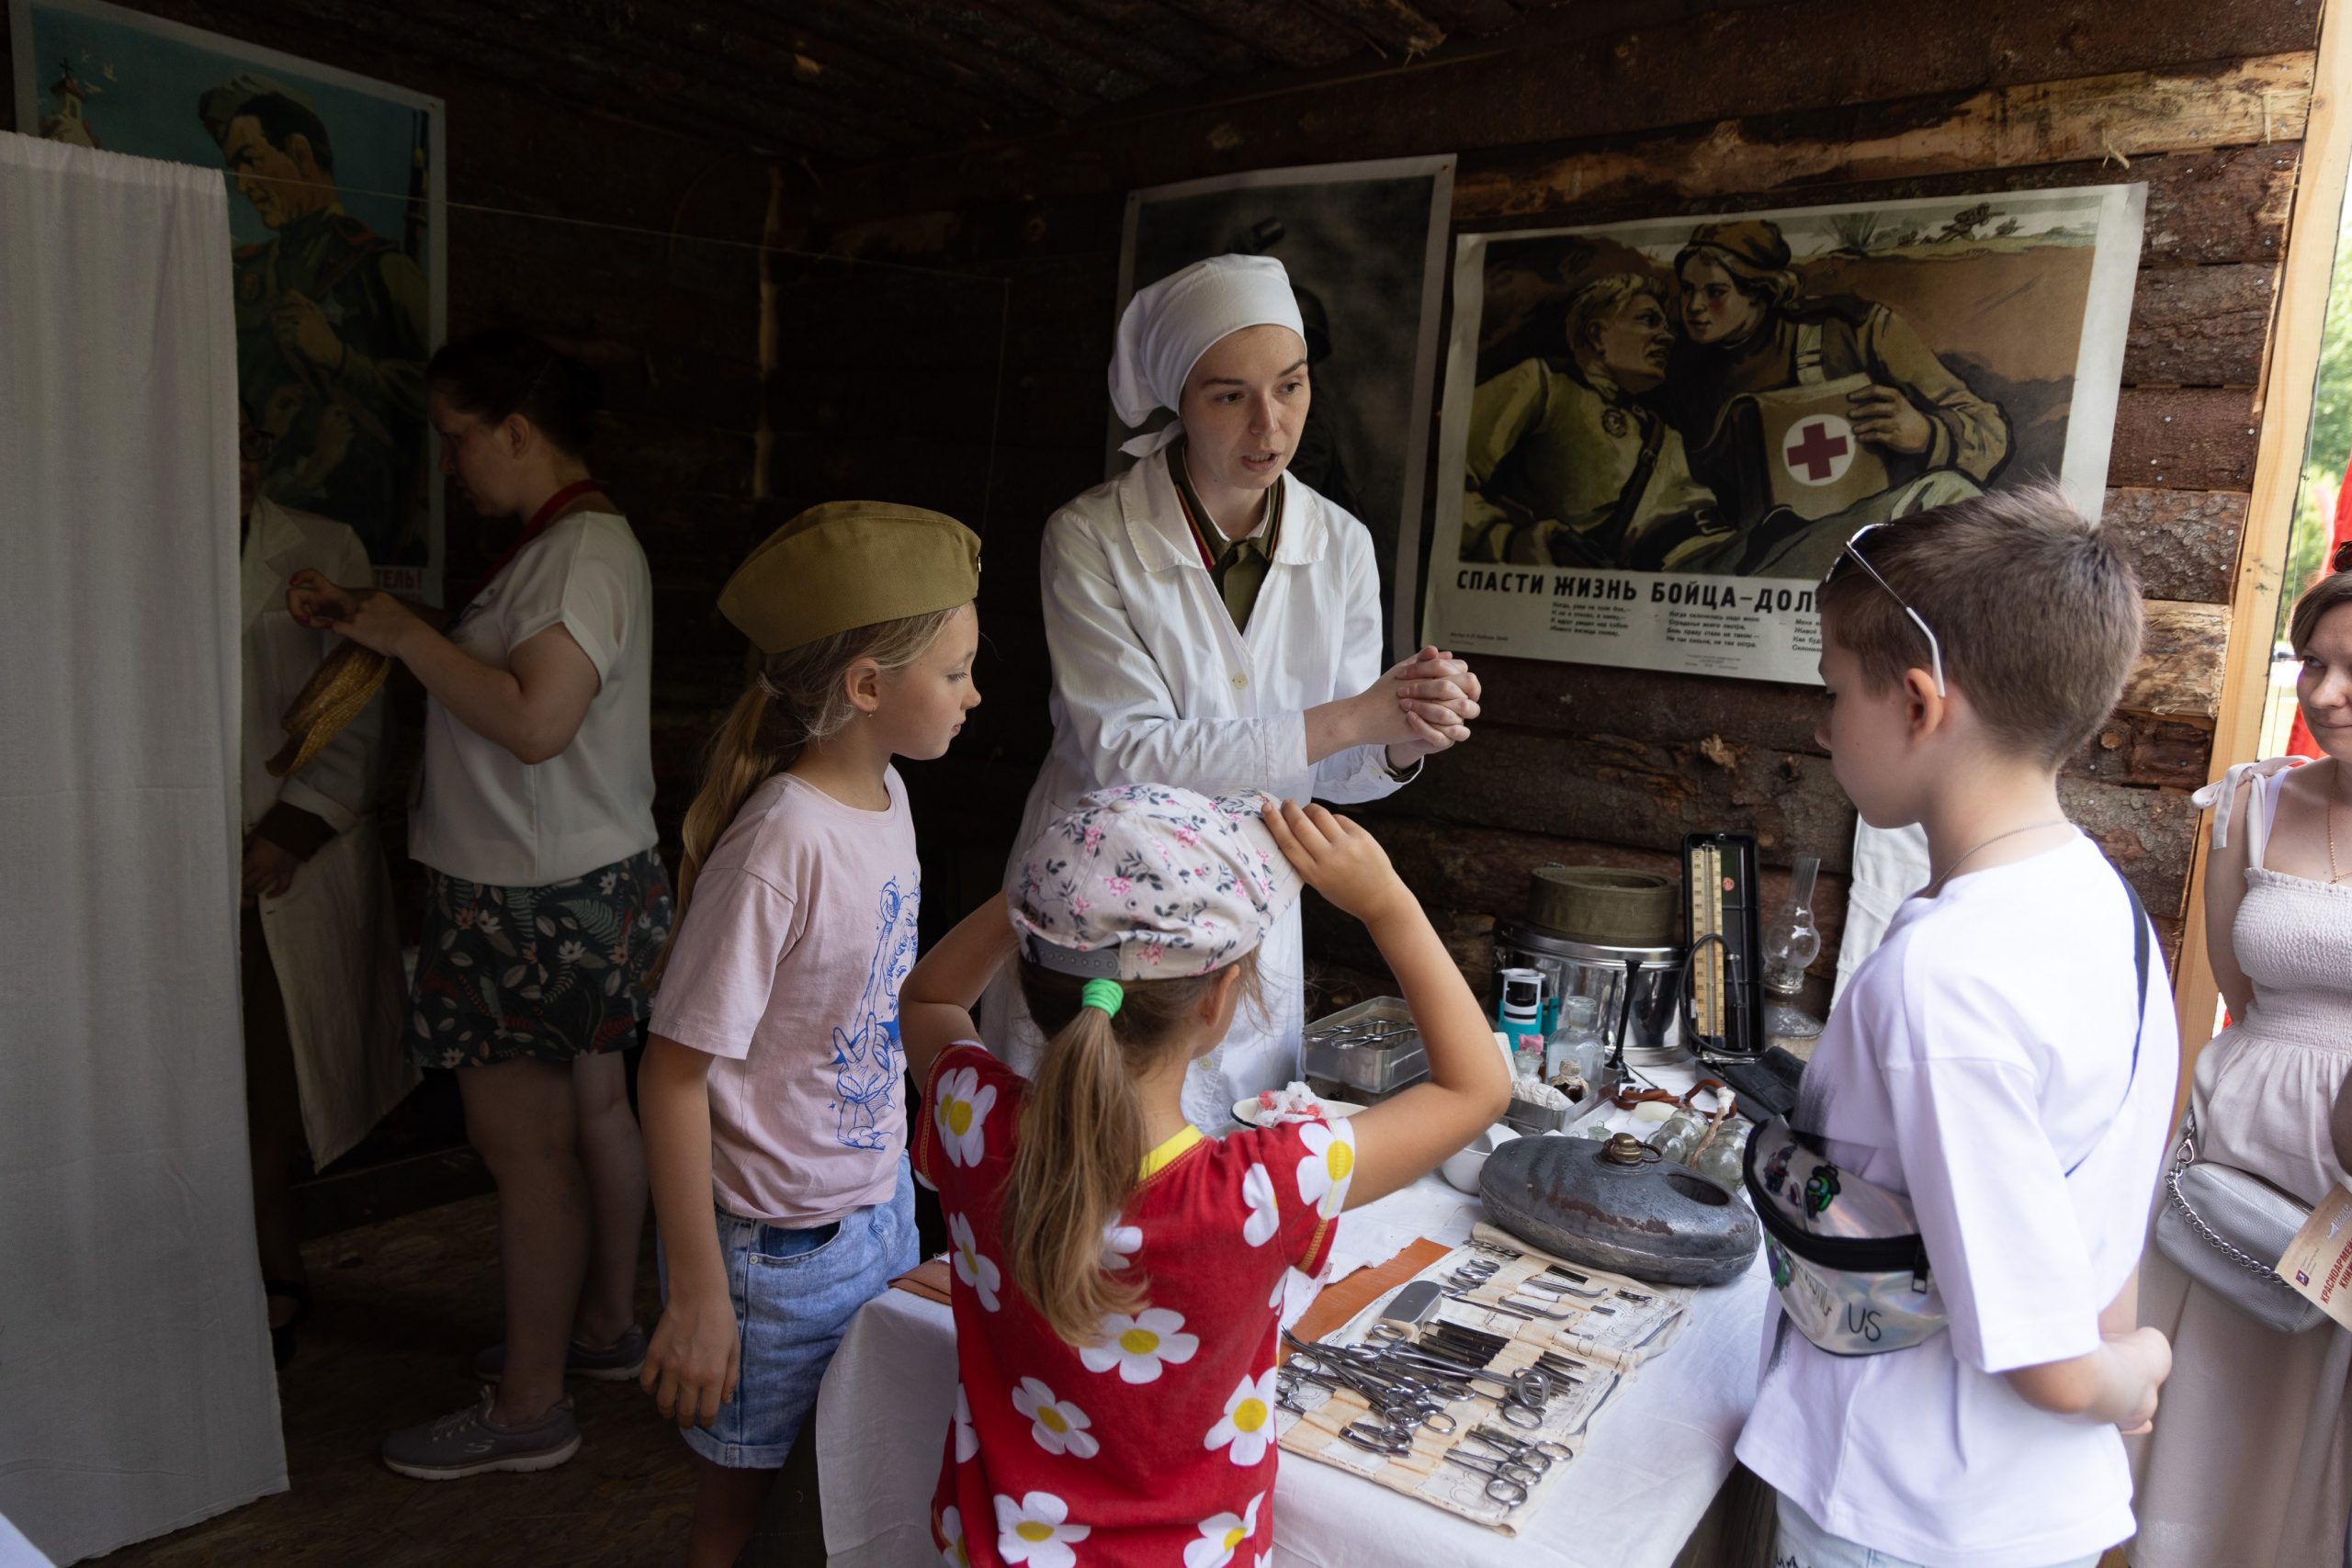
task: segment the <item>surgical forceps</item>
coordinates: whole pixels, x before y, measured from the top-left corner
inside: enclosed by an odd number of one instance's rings
[[[1540,1474],[1547,1471],[1555,1463],[1573,1457],[1573,1451],[1564,1445],[1548,1439],[1524,1440],[1489,1427],[1482,1426],[1473,1430],[1472,1438]]]
[[[1484,1489],[1487,1496],[1510,1508],[1515,1508],[1527,1501],[1541,1477],[1537,1472],[1512,1460],[1487,1461],[1450,1450],[1442,1456],[1447,1462],[1489,1478]]]

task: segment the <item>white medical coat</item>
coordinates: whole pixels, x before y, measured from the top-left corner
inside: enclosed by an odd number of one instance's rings
[[[372,813],[377,793],[387,702],[382,693],[303,768],[280,781],[265,765],[287,740],[280,717],[340,638],[299,625],[285,605],[287,581],[303,568],[315,568],[334,582],[363,586],[374,579],[364,547],[350,528],[324,518],[285,509],[263,497],[254,502],[241,563],[243,829],[249,831],[280,800],[322,818],[337,833],[298,870],[285,896],[260,899],[259,915],[285,1005],[306,1135],[315,1165],[322,1167],[355,1145],[420,1078],[398,1043],[406,997],[390,890]]]
[[[1194,544],[1161,451],[1068,503],[1048,520],[1042,548],[1043,610],[1053,673],[1054,744],[1028,798],[1012,865],[1046,822],[1096,788],[1151,782],[1214,795],[1262,791],[1274,796],[1346,804],[1379,799],[1401,786],[1377,745],[1349,749],[1311,766],[1306,761],[1305,710],[1365,691],[1387,669],[1379,579],[1369,533],[1356,518],[1285,473],[1280,538],[1245,629],[1238,629]],[[1204,1060],[1187,1080],[1185,1113],[1211,1130],[1229,1125],[1233,1101],[1289,1082],[1297,1074],[1304,979],[1300,916],[1294,906],[1260,950],[1265,1019],[1243,1008],[1219,1055]],[[1030,1071],[1041,1044],[1009,967],[985,1000],[984,1033],[1018,1070]]]

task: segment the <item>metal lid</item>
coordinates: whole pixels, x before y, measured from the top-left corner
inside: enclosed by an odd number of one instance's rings
[[[1680,903],[1679,879],[1652,872],[1609,866],[1547,864],[1532,871],[1526,915],[1540,929],[1574,940],[1643,945],[1671,941],[1679,926]]]
[[[1623,967],[1629,960],[1639,960],[1641,968],[1672,968],[1680,964],[1684,950],[1679,946],[1637,947],[1611,945],[1576,941],[1527,923],[1498,919],[1494,931],[1497,948],[1528,952],[1553,957]]]
[[[1659,1160],[1662,1156],[1657,1151],[1629,1134],[1618,1133],[1609,1136],[1600,1145],[1598,1157],[1607,1163],[1618,1166],[1634,1166]]]

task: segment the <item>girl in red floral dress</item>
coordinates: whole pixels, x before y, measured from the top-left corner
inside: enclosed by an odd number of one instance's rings
[[[929,1074],[914,1170],[940,1193],[951,1234],[960,1385],[933,1512],[936,1540],[952,1562],[1049,1568],[1138,1562],[1203,1568],[1259,1563],[1272,1545],[1274,1371],[1284,1274],[1323,1267],[1340,1213],[1403,1187],[1465,1144],[1504,1110],[1509,1083],[1485,1017],[1422,911],[1368,832],[1322,808],[1143,785],[1099,792],[1046,829],[1004,894],[968,917],[910,975],[900,993],[901,1032],[913,1071]],[[1256,950],[1295,897],[1301,880],[1366,925],[1411,1006],[1430,1061],[1430,1079],[1348,1120],[1285,1122],[1209,1140],[1179,1108],[1186,1065],[1221,1042],[1257,982]],[[1031,1083],[978,1044],[969,1012],[996,970],[1015,952],[1029,1012],[1051,1036]]]

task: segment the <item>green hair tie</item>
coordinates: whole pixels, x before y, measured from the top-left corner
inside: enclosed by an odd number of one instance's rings
[[[1116,980],[1102,978],[1088,980],[1081,990],[1081,1007],[1097,1009],[1114,1019],[1124,1002],[1124,988]]]

